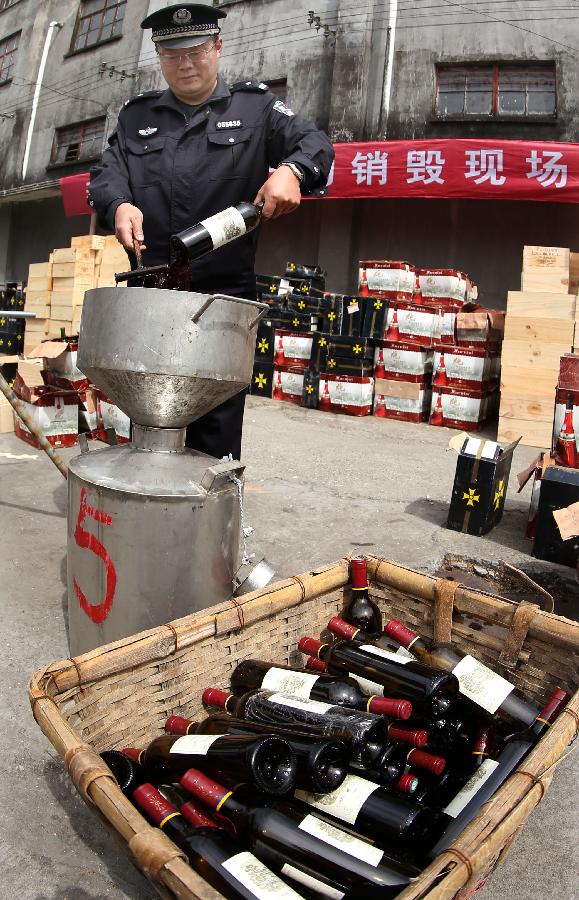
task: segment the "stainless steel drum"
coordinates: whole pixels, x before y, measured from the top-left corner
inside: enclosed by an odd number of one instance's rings
[[[251,379],[255,340],[254,326],[267,307],[260,304],[228,297],[134,288],[92,290],[85,295],[80,331],[78,367],[134,421],[132,444],[83,453],[69,464],[68,569],[69,642],[72,656],[231,598],[239,553],[240,519],[239,493],[242,487],[243,467],[238,461],[219,461],[184,447],[186,425],[246,387]]]
[[[241,464],[216,462],[211,457],[182,448],[151,452],[152,436],[167,445],[167,439],[182,435],[181,430],[136,428],[133,443],[92,451],[76,458],[69,465],[68,580],[70,652],[75,656],[99,645],[164,623],[227,599],[232,595],[232,583],[237,567],[239,543],[239,491],[229,475],[242,476]]]

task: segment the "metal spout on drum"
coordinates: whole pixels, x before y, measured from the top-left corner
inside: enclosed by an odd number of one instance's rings
[[[98,387],[135,423],[153,428],[181,429],[249,386],[253,365],[256,323],[268,311],[265,304],[230,296],[143,288],[99,288],[85,293],[79,336],[78,367]]]

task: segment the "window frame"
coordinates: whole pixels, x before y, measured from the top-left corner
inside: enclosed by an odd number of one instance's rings
[[[438,123],[449,122],[472,122],[511,123],[529,124],[539,122],[554,123],[558,116],[558,74],[557,65],[554,60],[531,61],[480,61],[470,63],[461,62],[438,62],[435,66],[434,78],[433,121]],[[492,70],[492,96],[490,113],[469,113],[465,107],[469,88],[465,87],[465,105],[460,113],[446,115],[440,111],[440,73],[450,73],[453,69],[458,72],[462,70],[467,74],[472,74],[479,70]],[[536,73],[552,72],[553,80],[554,113],[536,113],[528,112],[528,85],[525,86],[525,109],[524,113],[501,112],[499,107],[500,99],[500,76],[503,72],[510,75],[518,71],[527,73],[529,77]]]
[[[9,53],[14,56],[18,53],[20,42],[20,38],[22,34],[22,30],[19,31],[15,32],[0,40],[0,87],[11,82],[12,80],[12,72],[15,65],[15,60],[10,65],[10,73],[8,77],[2,78],[1,74],[2,68],[2,61],[6,59],[7,53],[2,54],[1,49],[3,45],[17,37],[17,41],[16,45]]]
[[[19,3],[23,1],[21,0],[12,0],[14,1],[3,7],[0,7],[0,15],[4,12],[12,8]],[[0,3],[4,1],[0,0]]]
[[[101,0],[102,4],[102,9],[97,12],[83,14],[83,6],[91,0],[80,0],[79,8],[72,35],[70,47],[66,56],[70,56],[96,48],[111,41],[119,40],[122,36],[122,29],[128,5],[128,0]],[[90,20],[100,14],[97,40],[91,43],[81,46],[77,46],[77,42],[80,36],[81,23],[86,20]],[[112,9],[118,10],[123,7],[123,15],[120,22],[121,32],[102,37],[102,32],[104,25],[104,20],[107,12]],[[93,29],[87,28],[87,32],[83,32],[83,36],[90,34]],[[113,28],[117,21],[117,15],[113,19]],[[112,5],[107,6],[108,2]]]
[[[49,162],[47,169],[58,168],[84,164],[95,159],[100,159],[106,135],[107,121],[107,116],[98,116],[90,119],[64,125],[55,128]],[[66,132],[72,132],[77,129],[80,131],[80,140],[79,155],[74,159],[68,159],[58,160],[57,156],[60,148],[59,136]],[[101,144],[98,151],[87,156],[82,156],[83,136],[84,129],[96,123],[102,123],[102,135]]]

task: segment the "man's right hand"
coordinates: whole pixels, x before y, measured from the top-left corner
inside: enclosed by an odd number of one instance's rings
[[[144,243],[143,224],[143,214],[139,208],[127,202],[119,204],[115,212],[115,234],[118,240],[127,251],[134,252],[134,242],[136,241],[140,246],[140,250],[147,249]]]

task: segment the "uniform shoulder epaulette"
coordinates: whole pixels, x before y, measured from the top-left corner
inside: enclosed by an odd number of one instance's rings
[[[263,94],[269,90],[268,85],[262,82],[253,81],[249,80],[250,81],[241,81],[230,86],[230,91],[233,92],[243,91],[248,92],[255,92]]]
[[[123,108],[140,100],[155,97],[160,97],[164,91],[148,91],[142,92],[130,98],[123,104]]]

